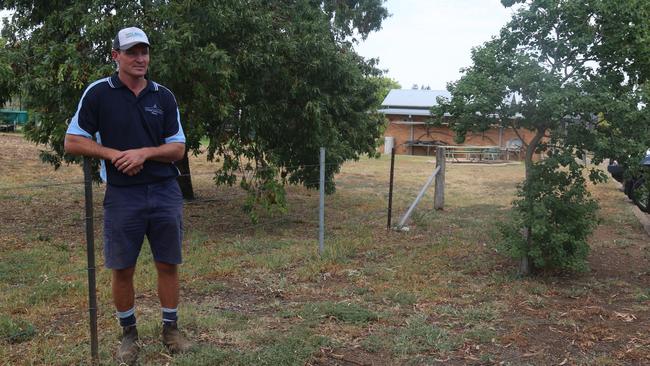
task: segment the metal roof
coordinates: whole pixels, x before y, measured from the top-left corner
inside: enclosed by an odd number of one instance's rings
[[[451,94],[445,90],[429,90],[407,89],[392,89],[382,103],[382,107],[389,108],[424,108],[428,109],[437,104],[436,98],[439,96],[450,98]]]
[[[429,109],[418,109],[396,108],[385,108],[377,110],[377,112],[387,115],[400,115],[421,116],[432,116]],[[444,116],[449,117],[452,115],[445,111]]]
[[[416,109],[396,108],[384,108],[377,111],[386,115],[401,115],[422,116],[431,116],[429,109]]]

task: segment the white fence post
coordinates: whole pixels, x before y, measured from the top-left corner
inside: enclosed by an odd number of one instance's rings
[[[436,151],[436,166],[441,168],[436,177],[435,188],[434,205],[434,209],[439,210],[444,209],[444,198],[445,180],[446,162],[445,158],[446,152],[444,147],[439,147]]]

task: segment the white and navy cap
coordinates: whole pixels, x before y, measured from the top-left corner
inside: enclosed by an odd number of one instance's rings
[[[144,31],[136,27],[129,27],[120,30],[117,34],[114,40],[113,45],[113,49],[118,50],[126,50],[132,47],[137,44],[143,43],[149,46],[149,41],[147,36]]]

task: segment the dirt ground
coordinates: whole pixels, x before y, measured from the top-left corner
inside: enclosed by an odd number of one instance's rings
[[[612,182],[591,188],[600,205],[600,223],[590,239],[589,271],[581,274],[555,273],[524,279],[516,278],[516,264],[498,254],[488,245],[470,244],[437,252],[441,262],[432,262],[426,273],[405,272],[408,278],[396,278],[412,288],[426,288],[427,281],[441,283],[435,288],[440,297],[419,294],[414,301],[399,306],[380,295],[368,301],[368,306],[393,315],[362,325],[352,325],[327,317],[316,326],[319,333],[340,341],[318,348],[304,365],[391,365],[395,364],[494,365],[650,365],[650,237],[634,214],[633,207]],[[363,268],[362,272],[374,264],[383,272],[383,262],[394,261],[396,256],[423,252],[440,230],[432,232],[417,227],[409,234],[385,233],[381,217],[370,228],[369,240],[376,243],[342,261],[322,264],[316,279],[304,274],[309,263],[301,259],[259,273],[255,256],[237,263],[238,269],[214,264],[209,273],[189,274],[193,284],[184,290],[184,295],[200,315],[206,309],[230,312],[261,320],[264,328],[282,334],[303,321],[301,316],[277,316],[277,309],[297,309],[307,303],[327,301],[345,301],[351,291],[383,292],[384,278],[356,279],[355,268]],[[21,135],[3,132],[0,136],[0,201],[3,206],[0,210],[0,258],[9,258],[12,252],[28,247],[34,242],[51,243],[71,243],[83,235],[82,217],[68,214],[83,211],[82,170],[77,166],[64,166],[56,171],[38,160],[38,147],[24,141]],[[186,213],[187,227],[203,233],[217,226],[219,233],[206,239],[207,243],[218,242],[229,232],[237,230],[244,218],[228,214],[239,204],[229,204],[224,196],[237,197],[239,193],[211,186],[212,165],[195,156],[192,162],[197,179],[196,188],[205,204],[188,206]],[[388,330],[408,325],[412,314],[427,314],[426,323],[446,329],[450,335],[461,335],[478,328],[476,324],[486,324],[483,332],[489,336],[461,337],[462,342],[447,350],[433,349],[419,352],[417,357],[398,357],[385,346],[369,347],[366,340],[372,335],[387,336]],[[263,237],[293,240],[314,234],[311,221],[297,212],[269,226]],[[235,337],[204,331],[198,323],[193,334],[203,342],[227,349],[253,347]],[[481,208],[454,207],[453,199],[445,214],[457,219],[440,224],[451,235],[462,235],[465,227],[463,211]],[[479,322],[457,314],[453,310],[479,309],[485,304],[496,304],[495,316]],[[367,178],[356,171],[343,169],[341,188]],[[15,345],[5,356],[15,361],[33,345]],[[58,185],[60,198],[56,199],[39,189],[38,184]],[[66,309],[58,308],[55,312],[61,323],[52,328],[65,333]],[[155,297],[149,292],[137,298],[139,303],[155,305]],[[301,193],[300,199],[315,203],[313,192]],[[155,364],[168,359],[152,352],[150,363]],[[281,277],[293,285],[284,289],[274,281]],[[211,283],[215,280],[220,285],[209,290],[197,283]],[[232,235],[241,242],[245,242],[247,230]],[[222,259],[239,255],[233,248],[232,253],[220,251]],[[400,251],[382,250],[379,245],[396,246]],[[101,194],[95,194],[96,207],[101,207]],[[452,167],[452,177],[466,167]],[[249,227],[250,233],[257,233],[260,227]],[[110,311],[103,321],[111,323]],[[7,304],[12,314],[19,311]],[[29,233],[30,241],[24,241],[25,233]],[[345,224],[335,222],[334,229]],[[106,303],[108,294],[100,295]]]

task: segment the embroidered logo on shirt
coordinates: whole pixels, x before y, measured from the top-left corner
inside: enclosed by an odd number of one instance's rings
[[[163,110],[156,105],[158,104],[154,104],[153,106],[144,108],[146,112],[148,112],[155,116],[162,115],[163,115]]]

